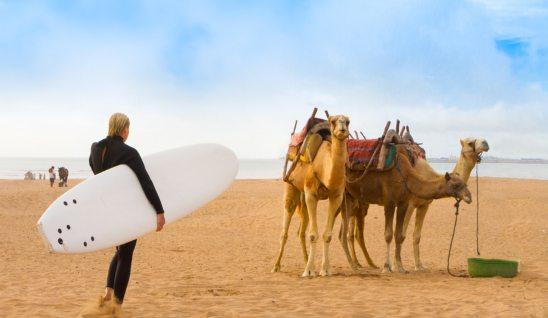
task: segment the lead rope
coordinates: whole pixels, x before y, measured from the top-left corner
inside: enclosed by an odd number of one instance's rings
[[[447,260],[447,273],[454,277],[467,277],[467,275],[463,274],[453,274],[450,269],[450,260],[453,242],[456,230],[457,223],[459,212],[460,203],[461,199],[456,199],[455,208],[455,218],[453,230],[449,247],[448,255]]]
[[[481,161],[481,157],[478,157],[477,163],[475,168],[476,168],[476,219],[476,240],[477,256],[480,256],[479,241],[479,206],[480,202],[479,197],[479,177],[478,168],[479,164]]]

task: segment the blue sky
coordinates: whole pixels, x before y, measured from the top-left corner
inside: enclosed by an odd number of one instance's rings
[[[91,142],[105,135],[108,116],[115,111],[126,112],[132,120],[132,135],[129,141],[145,154],[194,142],[218,142],[229,145],[243,158],[272,158],[284,154],[293,120],[304,121],[314,106],[351,117],[351,128],[361,130],[371,137],[378,137],[386,121],[399,118],[411,126],[416,139],[424,143],[430,156],[441,156],[459,153],[459,138],[474,136],[487,138],[492,147],[492,155],[512,157],[548,157],[548,8],[546,1],[323,1],[0,1],[0,156],[86,156]]]

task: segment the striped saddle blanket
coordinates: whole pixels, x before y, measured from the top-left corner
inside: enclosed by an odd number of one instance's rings
[[[372,159],[371,168],[375,171],[379,158],[380,150],[374,155],[375,150],[380,143],[382,143],[382,138],[372,139],[361,140],[353,139],[347,141],[347,145],[350,169],[355,170],[364,170]],[[425,150],[417,144],[407,144],[405,147],[407,151],[407,155],[413,166],[419,157],[420,158],[425,159]],[[390,170],[394,165],[397,153],[397,149],[395,144],[390,144],[385,161],[384,170]]]

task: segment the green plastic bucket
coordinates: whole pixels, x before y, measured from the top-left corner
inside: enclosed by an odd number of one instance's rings
[[[519,261],[496,259],[468,258],[468,270],[470,277],[490,277],[499,276],[509,278],[514,277],[518,274]]]

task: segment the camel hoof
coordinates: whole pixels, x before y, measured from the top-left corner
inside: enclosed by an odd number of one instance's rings
[[[372,263],[367,264],[370,266],[368,267],[375,269],[379,269],[379,268],[376,264]]]
[[[392,273],[392,269],[390,268],[389,264],[385,264],[382,270],[382,273]]]
[[[320,272],[320,276],[324,277],[331,276],[331,273],[329,269],[325,270],[321,270]]]
[[[424,272],[428,271],[428,268],[422,265],[418,265],[420,266],[415,266],[415,270],[419,272]]]
[[[272,268],[271,273],[275,273],[280,272],[280,265],[276,265]]]
[[[408,273],[409,272],[402,267],[403,266],[398,266],[397,268],[397,272],[404,274]]]
[[[358,262],[356,262],[355,265],[355,267],[359,268],[357,269],[365,268]]]
[[[302,275],[303,278],[308,278],[315,277],[315,271],[311,270],[305,270]]]

